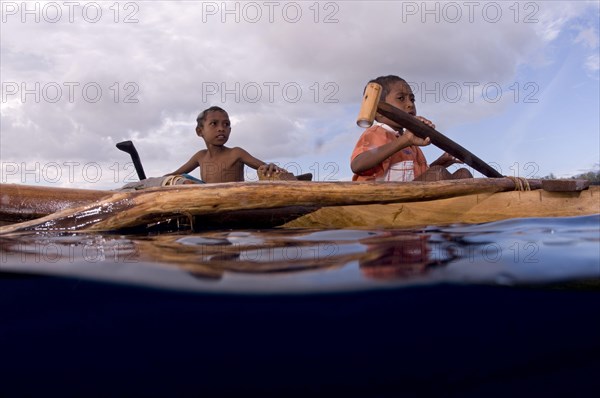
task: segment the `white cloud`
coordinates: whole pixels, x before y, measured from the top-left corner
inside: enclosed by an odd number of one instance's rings
[[[583,63],[584,68],[598,79],[598,73],[600,66],[599,43],[600,39],[597,27],[591,26],[593,27],[580,28],[579,32],[573,42],[580,45],[589,50],[589,54],[585,59]]]
[[[593,27],[589,27],[581,30],[575,39],[575,43],[580,43],[584,44],[588,48],[594,49],[598,48],[599,38],[597,29]]]
[[[600,58],[599,54],[593,54],[587,57],[584,65],[589,71],[597,73],[600,69]]]
[[[82,7],[75,8],[73,23],[67,19],[68,10],[63,8],[63,18],[57,23],[27,21],[22,24],[20,15],[5,15],[6,22],[2,24],[2,81],[38,92],[39,100],[21,91],[2,101],[2,161],[20,161],[27,156],[50,160],[92,159],[109,164],[124,157],[113,146],[120,140],[133,138],[150,172],[160,174],[171,171],[204,145],[194,132],[196,113],[211,105],[223,106],[236,121],[229,144],[243,147],[263,160],[291,160],[319,152],[330,155],[339,141],[352,141],[354,131],[349,133],[365,82],[378,75],[397,74],[426,87],[455,84],[466,89],[459,101],[427,101],[418,107],[446,128],[487,118],[505,111],[508,99],[494,103],[481,99],[481,93],[471,102],[464,82],[509,86],[522,66],[533,64],[542,57],[551,57],[548,47],[572,21],[586,12],[590,5],[552,2],[520,3],[517,18],[513,2],[502,3],[502,18],[495,20],[494,8],[483,3],[471,10],[459,2],[460,19],[448,3],[436,2],[438,9],[423,9],[423,2],[279,2],[271,9],[261,3],[232,2],[225,11],[221,2],[120,2],[117,16],[112,3],[102,3],[102,19],[94,24],[82,17]],[[592,28],[580,32],[575,41],[597,47],[597,36]],[[586,67],[598,71],[598,56],[587,58]],[[63,89],[56,102],[51,101],[55,86]],[[21,143],[26,140],[32,142],[25,155]],[[524,23],[525,16],[539,20],[535,23]],[[138,23],[123,23],[126,16]],[[539,9],[526,8],[526,4],[538,5]],[[295,21],[300,6],[301,17]]]

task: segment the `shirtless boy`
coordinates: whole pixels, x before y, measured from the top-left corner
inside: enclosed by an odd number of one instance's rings
[[[268,164],[252,156],[245,150],[238,147],[230,148],[225,146],[231,132],[231,124],[227,112],[219,107],[213,106],[200,113],[197,119],[196,134],[204,139],[207,149],[201,150],[196,153],[184,164],[170,175],[189,173],[200,166],[201,172],[201,179],[206,183],[239,182],[244,181],[244,166],[248,166],[254,169],[259,169],[264,174],[269,176],[274,173],[287,172],[272,163]]]

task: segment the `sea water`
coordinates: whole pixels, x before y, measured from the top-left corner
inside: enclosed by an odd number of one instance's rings
[[[136,235],[72,233],[26,233],[0,237],[0,396],[299,396],[418,397],[595,396],[600,387],[600,215],[569,218],[515,219],[477,225],[434,226],[409,230],[375,229],[314,230],[306,229],[227,230]]]
[[[181,291],[255,293],[287,293],[333,292],[366,289],[390,289],[423,284],[479,284],[504,286],[561,284],[570,283],[600,288],[600,215],[578,217],[515,219],[475,225],[456,225],[408,230],[376,229],[313,230],[305,229],[221,230],[200,233],[184,232],[143,235],[68,233],[30,233],[1,237],[0,276],[14,273],[91,280],[109,284],[121,284]]]

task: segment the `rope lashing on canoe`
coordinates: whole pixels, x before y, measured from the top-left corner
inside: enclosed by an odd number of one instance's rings
[[[515,191],[530,191],[531,189],[529,182],[526,178],[520,177],[507,176],[505,177],[510,179],[514,182],[515,186]]]
[[[161,183],[161,186],[170,186],[175,185],[182,184],[185,179],[183,176],[179,175],[172,175],[164,178]]]

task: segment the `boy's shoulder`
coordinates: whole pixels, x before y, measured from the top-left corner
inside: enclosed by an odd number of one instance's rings
[[[240,147],[231,147],[233,148],[228,148],[229,152],[229,153],[238,155],[246,153],[248,153],[246,150]]]
[[[195,153],[194,157],[198,162],[202,162],[202,161],[206,156],[208,154],[208,150],[206,149],[202,149]]]
[[[394,131],[379,124],[375,124],[367,128],[363,131],[362,136],[375,135],[384,135],[382,136],[390,135],[394,135],[398,134]]]

